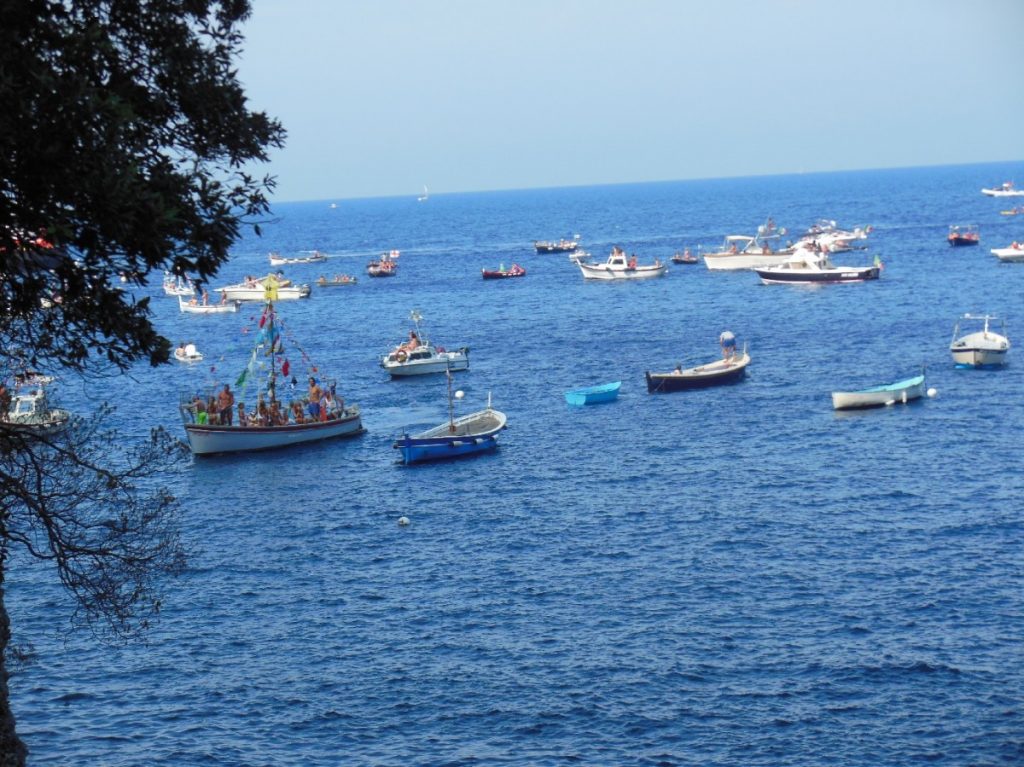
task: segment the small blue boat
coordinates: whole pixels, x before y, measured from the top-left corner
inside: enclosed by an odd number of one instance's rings
[[[594,386],[574,389],[565,392],[565,398],[568,404],[578,406],[594,404],[613,401],[617,398],[622,381],[613,382]]]

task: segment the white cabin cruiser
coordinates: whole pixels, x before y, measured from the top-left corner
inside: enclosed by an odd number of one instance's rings
[[[39,386],[17,394],[12,398],[9,409],[5,416],[6,425],[13,427],[18,430],[35,432],[40,433],[57,429],[64,426],[70,418],[70,412],[64,409],[49,407],[44,387]]]
[[[816,247],[812,244],[804,244],[780,266],[756,268],[756,272],[764,284],[824,284],[867,281],[878,279],[881,267],[878,260],[874,266],[857,267],[833,265],[826,250]]]
[[[632,280],[662,277],[667,271],[667,263],[662,263],[656,259],[653,265],[638,265],[635,255],[628,258],[625,251],[616,246],[605,263],[600,264],[586,263],[580,260],[575,261],[585,279],[606,280]]]
[[[965,314],[960,317],[955,325],[950,349],[956,366],[962,368],[991,368],[1003,365],[1011,343],[1006,336],[1006,321],[994,315],[983,315]],[[993,329],[998,324],[1000,333]]]
[[[414,327],[409,339],[381,358],[380,365],[393,377],[401,377],[467,370],[469,366],[469,347],[461,347],[452,351],[433,344],[423,335],[420,325],[422,317],[418,310],[413,310],[410,314]]]
[[[1024,189],[1016,189],[1012,181],[1006,181],[997,188],[984,188],[980,191],[986,196],[999,197],[1024,196]]]

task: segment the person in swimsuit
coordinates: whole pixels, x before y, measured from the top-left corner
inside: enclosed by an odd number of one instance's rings
[[[723,359],[728,363],[735,357],[736,351],[736,339],[734,335],[731,331],[727,330],[721,333],[719,339],[722,349]]]

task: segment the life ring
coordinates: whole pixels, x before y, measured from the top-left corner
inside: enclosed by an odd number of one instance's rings
[[[401,350],[396,353],[395,358],[400,363],[407,361],[408,355],[404,350]]]

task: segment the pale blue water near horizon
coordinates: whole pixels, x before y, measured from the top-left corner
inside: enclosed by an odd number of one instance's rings
[[[167,588],[162,616],[144,644],[110,647],[66,631],[70,607],[47,567],[16,560],[7,580],[15,643],[32,645],[33,659],[11,678],[13,705],[33,764],[174,765],[1012,765],[1024,763],[1024,571],[1021,468],[1023,264],[1002,264],[987,251],[1024,238],[1024,218],[998,215],[1015,201],[984,198],[979,188],[1024,176],[1020,163],[452,195],[278,204],[262,238],[245,237],[223,271],[224,283],[267,270],[266,252],[320,249],[330,262],[288,270],[297,281],[347,271],[360,283],[278,305],[283,318],[309,354],[363,410],[366,435],[285,452],[191,461],[169,480],[180,496],[190,570]],[[578,234],[598,259],[617,243],[644,261],[753,230],[769,216],[794,234],[820,217],[875,226],[866,251],[840,257],[846,263],[885,262],[879,282],[814,289],[761,285],[752,272],[712,274],[702,266],[671,266],[667,278],[638,284],[587,283],[563,255],[534,255],[531,241]],[[412,308],[421,309],[430,338],[446,346],[471,346],[471,370],[457,375],[467,411],[483,404],[489,391],[510,420],[499,452],[457,462],[403,468],[389,443],[404,427],[437,424],[445,415],[444,380],[388,381],[376,357],[407,335]],[[171,340],[194,340],[215,367],[144,369],[106,384],[127,436],[161,423],[182,435],[176,412],[178,391],[236,377],[244,365],[243,327],[258,310],[208,317],[185,315],[153,285],[156,320]],[[713,359],[725,327],[750,345],[749,379],[731,388],[648,396],[642,372]],[[996,371],[955,371],[947,350],[954,320],[967,311],[1000,313],[1009,319],[1011,365]],[[843,415],[832,412],[828,392],[896,380],[923,365],[938,396],[913,405]],[[565,388],[622,379],[618,402],[581,410],[564,404]],[[394,247],[402,251],[398,277],[372,281],[362,275],[367,258]],[[958,222],[980,225],[982,247],[950,249],[946,228]],[[524,279],[484,283],[478,270],[516,261],[528,269]],[[85,410],[91,389],[61,380],[63,402]]]

